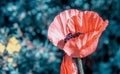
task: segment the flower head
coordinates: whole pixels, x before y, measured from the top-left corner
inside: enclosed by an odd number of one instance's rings
[[[101,34],[106,28],[108,24],[108,20],[106,20],[104,21],[96,12],[90,11],[85,11],[83,12],[75,9],[72,9],[61,12],[59,15],[58,14],[50,25],[48,31],[48,39],[56,46],[62,50],[65,51],[65,56],[63,57],[63,61],[61,65],[61,74],[78,74],[76,65],[72,57],[78,57],[82,58],[87,56],[94,52],[96,49],[98,42],[99,38]]]
[[[74,57],[78,57],[82,58],[87,56],[94,52],[97,46],[99,38],[101,34],[105,29],[108,24],[108,20],[103,21],[103,20],[96,12],[90,11],[85,11],[83,12],[75,9],[71,9],[60,13],[60,14],[56,16],[54,20],[50,25],[48,31],[48,37],[51,42],[56,46],[62,50],[64,50],[66,54],[68,54],[70,56]]]

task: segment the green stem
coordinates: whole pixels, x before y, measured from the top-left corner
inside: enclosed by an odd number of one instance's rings
[[[80,74],[84,74],[82,63],[82,62],[81,58],[78,58],[78,65],[80,73]]]

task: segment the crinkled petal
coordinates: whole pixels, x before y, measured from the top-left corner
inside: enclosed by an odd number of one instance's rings
[[[56,16],[54,20],[50,25],[48,31],[48,38],[56,47],[58,43],[58,42],[63,39],[66,38],[64,37],[68,34],[68,30],[67,32],[66,27],[68,20],[69,19],[73,16],[78,15],[78,14],[80,11],[73,9],[69,9],[71,10],[67,10],[63,12],[62,12],[58,15]],[[59,46],[58,48],[60,48]]]
[[[60,74],[78,74],[78,72],[76,64],[72,58],[73,57],[71,57],[67,55],[66,55],[63,57],[63,61],[62,61]]]
[[[70,32],[74,34],[75,33],[79,32],[84,33],[80,35],[80,36],[70,40],[65,44],[63,50],[70,56],[76,57],[80,57],[82,58],[89,55],[94,52],[97,46],[99,38],[101,34],[105,29],[108,24],[108,20],[104,21],[102,19],[98,14],[92,11],[84,11],[86,12],[81,12],[77,15],[79,16],[75,16],[71,17],[71,20],[70,18],[67,24],[67,27],[65,28],[69,29]]]
[[[80,38],[72,39],[67,42],[65,45],[64,48],[63,48],[67,55],[68,54],[69,56],[72,56],[72,57],[80,57],[80,58],[86,57],[86,56],[90,55],[92,53],[96,50],[96,47],[97,47],[98,41],[101,34],[101,32],[98,33],[92,37],[94,37],[86,42],[86,43],[83,43],[83,41],[82,41],[84,38],[87,38],[87,37],[84,37],[89,35],[85,35],[85,36],[83,35],[80,36]],[[81,40],[82,39],[82,40]]]
[[[108,24],[108,20],[103,21],[101,17],[96,13],[92,11],[86,11],[84,12],[79,12],[79,14],[75,16],[72,16],[68,21],[66,29],[70,29],[68,30],[72,33],[78,32],[85,33],[96,31],[101,31],[101,32],[105,30],[105,29]]]

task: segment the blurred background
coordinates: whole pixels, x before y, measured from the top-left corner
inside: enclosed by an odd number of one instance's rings
[[[106,30],[105,30],[100,38],[98,46],[96,52],[95,52],[89,56],[83,59],[82,58],[83,62],[85,74],[120,74],[120,21],[120,1],[118,0],[0,0],[0,74],[59,74],[60,70],[60,65],[62,60],[63,52],[56,47],[51,43],[49,41],[47,38],[47,30],[50,24],[53,20],[56,15],[63,11],[67,9],[78,9],[83,11],[86,10],[91,10],[97,12],[104,20],[107,19],[109,20],[109,24]]]

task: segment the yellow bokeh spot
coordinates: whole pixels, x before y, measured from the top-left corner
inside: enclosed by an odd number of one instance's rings
[[[11,63],[12,63],[14,59],[11,57],[4,56],[3,59],[8,62]]]
[[[9,58],[6,60],[10,63],[14,62],[13,61],[13,58]]]
[[[9,43],[14,44],[18,44],[18,39],[17,41],[16,37],[12,37],[11,39],[10,37]]]
[[[13,54],[15,52],[19,52],[21,48],[21,46],[18,42],[18,40],[14,37],[10,38],[10,40],[8,42],[6,49],[7,50],[9,54]]]
[[[5,47],[1,42],[0,44],[0,53],[3,53],[5,48]]]

